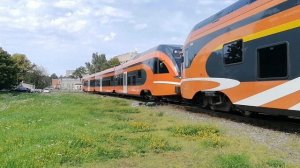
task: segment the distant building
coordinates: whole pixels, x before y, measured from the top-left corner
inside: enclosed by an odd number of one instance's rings
[[[60,89],[61,87],[60,81],[61,83],[60,79],[52,79],[52,85],[51,85],[53,89]]]
[[[66,75],[64,76],[69,77],[75,72],[75,71],[76,70],[66,70]]]
[[[121,64],[125,63],[130,60],[138,54],[137,51],[133,51],[135,52],[131,52],[115,56],[114,58],[118,58]]]
[[[80,91],[82,87],[82,84],[80,79],[78,78],[79,79],[67,78],[62,78],[58,79],[52,79],[52,86],[54,89],[66,91]]]
[[[81,88],[82,84],[80,79],[78,78],[79,79],[66,78],[62,78],[60,79],[60,83],[61,87],[60,90],[73,91],[77,91],[81,90]]]

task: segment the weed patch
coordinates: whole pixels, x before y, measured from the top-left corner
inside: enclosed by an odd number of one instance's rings
[[[122,158],[127,157],[130,155],[128,154],[127,154],[120,149],[112,149],[104,147],[98,147],[97,150],[97,154],[98,158],[102,161],[104,161],[112,159],[118,159]]]
[[[152,130],[153,130],[150,125],[144,122],[118,122],[120,123],[113,124],[111,127],[112,129],[117,130],[123,130],[125,131],[134,133],[139,132],[148,132]]]
[[[204,139],[208,137],[219,136],[220,134],[220,130],[214,127],[210,126],[198,125],[200,126],[193,126],[189,125],[191,126],[185,126],[173,128],[168,129],[173,133],[174,136],[185,137],[200,138],[204,138]]]
[[[269,160],[268,162],[267,160],[267,165],[271,168],[285,168],[286,167],[285,162],[284,162],[280,160]]]
[[[231,154],[227,155],[223,154],[225,155],[219,155],[216,159],[217,167],[224,168],[249,168],[251,167],[250,162],[248,157],[244,155],[235,154]]]
[[[171,146],[167,139],[157,136],[151,135],[151,134],[149,135],[143,135],[137,138],[132,140],[132,144],[135,148],[135,152],[142,154],[144,153],[151,152],[160,153],[170,151],[176,151],[180,150],[180,147],[172,145]]]

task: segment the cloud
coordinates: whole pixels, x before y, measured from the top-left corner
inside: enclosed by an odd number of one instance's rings
[[[116,8],[111,6],[105,6],[103,7],[98,9],[95,14],[97,16],[115,17],[122,18],[128,18],[132,17],[130,12],[125,10]]]
[[[67,32],[73,33],[76,32],[83,30],[86,26],[87,25],[87,21],[85,20],[78,20],[74,18],[64,17],[60,17],[62,18],[57,18],[51,21],[50,24],[52,26],[55,28],[66,31]]]
[[[30,9],[36,9],[41,8],[44,4],[45,3],[40,0],[28,0],[26,4],[26,7]]]
[[[98,37],[104,41],[106,42],[114,40],[117,34],[114,32],[110,32],[109,34],[103,35],[99,35]]]
[[[133,27],[137,30],[143,30],[147,28],[149,26],[145,23],[140,23],[142,24],[137,24]]]
[[[62,8],[71,9],[78,6],[79,4],[80,6],[80,1],[78,0],[60,0],[56,2],[55,2],[53,6],[55,7]]]

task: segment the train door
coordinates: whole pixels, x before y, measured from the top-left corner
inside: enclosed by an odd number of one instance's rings
[[[100,77],[99,81],[100,79],[100,92],[102,92],[102,77]]]
[[[91,84],[90,80],[88,80],[88,92],[90,92],[90,84]]]
[[[123,75],[123,93],[127,94],[128,93],[128,89],[127,76],[127,72],[124,72]]]

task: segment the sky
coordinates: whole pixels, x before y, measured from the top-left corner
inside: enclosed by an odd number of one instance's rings
[[[237,1],[238,0],[132,0],[0,0],[0,46],[11,54],[18,53],[24,54],[34,63],[42,66],[47,70],[49,74],[55,73],[59,75],[64,75],[66,70],[71,70],[83,65],[91,60],[91,55],[96,52],[105,54],[108,59],[114,56],[133,51],[143,52],[159,44],[183,44],[187,36],[195,25],[201,21],[223,9]]]

